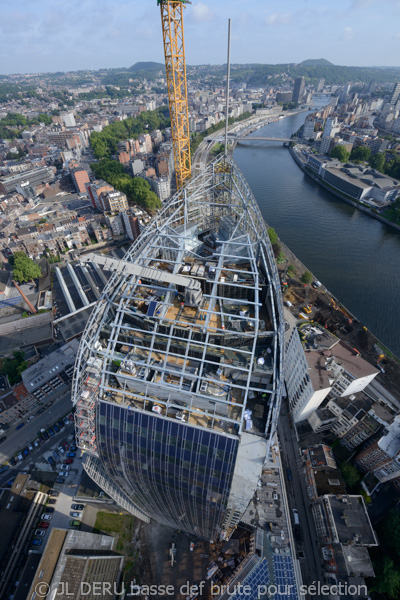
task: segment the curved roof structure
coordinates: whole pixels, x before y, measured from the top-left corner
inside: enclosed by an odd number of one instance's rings
[[[78,446],[89,454],[84,468],[124,508],[146,520],[151,518],[207,539],[227,537],[239,520],[254,492],[276,428],[283,383],[282,367],[284,339],[279,277],[265,224],[250,189],[233,161],[223,156],[208,165],[202,174],[190,182],[168,202],[129,250],[123,261],[93,256],[88,258],[114,272],[89,320],[78,351],[73,387]]]

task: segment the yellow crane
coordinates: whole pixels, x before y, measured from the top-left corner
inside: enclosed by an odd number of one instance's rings
[[[186,179],[190,178],[191,172],[190,142],[188,108],[184,37],[183,18],[183,10],[186,4],[191,4],[186,0],[157,0],[157,5],[160,5],[166,70],[171,126],[173,146],[177,190],[182,187]]]

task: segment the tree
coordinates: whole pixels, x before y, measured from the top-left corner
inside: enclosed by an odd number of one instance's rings
[[[13,359],[8,358],[4,359],[0,372],[3,375],[7,375],[11,386],[21,381],[21,372],[27,368],[28,364],[24,359],[24,353],[20,351],[16,351],[13,353],[14,357]]]
[[[390,598],[395,599],[399,597],[400,591],[400,572],[394,565],[393,561],[387,556],[383,556],[383,560],[376,564],[374,564],[374,568],[376,575],[375,580],[369,590],[381,594],[385,594]]]
[[[347,488],[351,488],[357,485],[361,478],[360,471],[359,473],[358,469],[348,462],[345,461],[340,464],[340,469]]]
[[[268,228],[268,234],[272,245],[279,242],[278,237],[278,236],[274,228]]]
[[[350,159],[353,160],[367,161],[370,159],[371,155],[371,149],[366,146],[359,146],[355,148],[354,147],[350,155]]]
[[[340,162],[344,162],[348,161],[350,154],[343,145],[337,144],[333,149],[329,155],[333,158],[337,158]]]
[[[400,559],[400,511],[394,508],[384,519],[381,525],[381,536],[383,544],[393,550]]]
[[[13,254],[11,261],[14,279],[19,283],[23,283],[42,276],[40,267],[31,259],[23,252],[19,251]]]
[[[312,274],[308,271],[307,271],[302,275],[301,279],[302,283],[303,283],[306,285],[310,285],[313,279],[313,278]]]
[[[370,156],[369,162],[370,166],[378,171],[383,172],[384,172],[385,160],[385,153],[377,153]]]

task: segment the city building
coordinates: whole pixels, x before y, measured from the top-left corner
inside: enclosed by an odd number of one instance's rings
[[[86,184],[90,183],[90,179],[87,171],[83,169],[77,168],[71,172],[72,179],[76,189],[77,193],[83,194],[87,193]]]
[[[327,494],[313,501],[312,510],[326,578],[333,585],[344,584],[358,586],[358,590],[352,597],[368,597],[368,593],[365,578],[375,576],[368,549],[377,546],[378,542],[367,512],[363,497],[354,495],[338,494]]]
[[[170,181],[168,177],[146,177],[145,179],[148,181],[151,187],[152,191],[154,191],[162,202],[166,201],[171,195],[171,190]]]
[[[330,137],[333,138],[340,130],[340,126],[337,118],[335,117],[328,117],[326,120],[322,138]]]
[[[125,231],[123,223],[122,214],[118,213],[105,213],[105,217],[107,225],[111,230],[114,237],[124,235]]]
[[[400,193],[400,182],[378,172],[373,169],[359,165],[352,165],[348,163],[344,165],[340,162],[322,155],[316,155],[308,154],[306,166],[313,171],[332,188],[354,200],[361,200],[368,204],[380,206],[394,202]]]
[[[292,100],[297,103],[301,103],[303,97],[305,86],[305,80],[303,76],[302,76],[295,79],[294,84],[293,95]]]
[[[324,379],[324,385],[319,389],[315,390],[312,382],[306,357],[300,337],[296,325],[296,321],[289,311],[285,310],[285,314],[286,320],[290,327],[286,333],[287,342],[285,356],[285,380],[290,409],[296,423],[305,419],[319,406],[330,391],[329,382]],[[316,383],[319,385],[320,381]]]
[[[92,204],[93,208],[101,210],[100,196],[102,193],[115,191],[113,186],[102,180],[95,181],[97,182],[90,183],[86,185],[87,191]]]
[[[399,100],[400,94],[400,82],[396,82],[394,86],[389,103],[392,105],[396,105],[397,101]]]
[[[135,241],[139,237],[140,233],[140,227],[139,218],[130,211],[127,210],[122,212],[122,217],[125,230],[127,235],[130,240]]]
[[[6,194],[11,192],[20,191],[26,186],[30,186],[32,188],[40,184],[47,183],[53,180],[54,178],[55,169],[51,167],[42,167],[44,168],[31,169],[18,174],[7,176],[0,178],[0,192]]]
[[[151,519],[208,540],[229,538],[253,496],[266,458],[270,454],[277,423],[283,386],[283,321],[279,279],[272,249],[263,219],[250,189],[231,159],[222,157],[206,167],[202,183],[192,179],[159,213],[125,254],[123,268],[119,260],[93,255],[84,257],[115,272],[90,318],[78,352],[73,388],[73,401],[76,408],[76,436],[79,447],[87,453],[86,472],[123,508],[147,522]]]
[[[315,323],[302,323],[297,331],[296,320],[289,312],[285,311],[286,320],[289,325],[289,329],[286,333],[287,344],[286,348],[285,379],[288,395],[289,405],[296,423],[309,418],[314,430],[320,430],[321,423],[319,418],[312,415],[329,395],[333,398],[353,395],[363,390],[372,381],[379,371],[369,363],[363,359],[357,351],[341,341],[327,330]],[[330,424],[334,421],[332,417]]]
[[[72,597],[77,598],[87,598],[87,600],[104,600],[114,597],[119,588],[124,557],[114,550],[115,538],[108,535],[88,533],[83,531],[59,529],[53,527],[43,553],[27,597],[30,600],[35,598],[39,584],[46,588],[46,599],[51,600],[67,600]]]
[[[66,127],[75,127],[76,125],[74,114],[71,112],[67,113],[62,113],[60,116],[63,122]]]
[[[128,209],[128,201],[126,195],[119,191],[114,190],[110,191],[104,191],[100,193],[99,198],[99,203],[100,209],[104,212],[111,212],[111,213],[124,211]]]
[[[363,470],[371,473],[381,482],[392,481],[400,490],[400,416],[398,415],[382,436],[378,439],[367,445],[355,458],[355,464]]]

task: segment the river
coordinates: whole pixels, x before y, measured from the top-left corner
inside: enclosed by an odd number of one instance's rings
[[[274,227],[282,240],[330,291],[379,339],[396,355],[400,357],[400,272],[400,234],[384,224],[348,205],[320,187],[303,173],[294,161],[287,148],[274,142],[255,141],[238,145],[234,153],[234,158],[250,185],[263,215],[269,226]],[[307,113],[303,112],[286,118],[252,132],[251,136],[288,137],[301,126]]]

